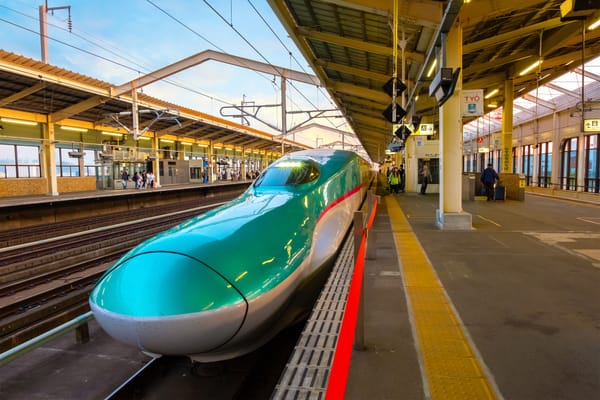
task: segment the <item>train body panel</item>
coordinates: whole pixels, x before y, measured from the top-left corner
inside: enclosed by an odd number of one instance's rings
[[[353,153],[344,151],[318,150],[293,153],[283,157],[268,168],[244,194],[226,205],[184,222],[139,245],[125,255],[101,277],[90,295],[90,304],[101,326],[114,337],[153,354],[185,354],[197,360],[209,361],[239,356],[261,345],[296,317],[301,311],[290,309],[290,304],[296,304],[304,289],[335,254],[366,191],[364,162]]]

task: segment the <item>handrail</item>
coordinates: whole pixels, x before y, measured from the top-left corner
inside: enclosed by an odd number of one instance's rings
[[[41,346],[47,342],[69,331],[77,328],[85,324],[90,320],[94,318],[92,312],[90,311],[77,317],[43,334],[33,338],[5,352],[0,354],[0,367],[8,363],[22,355],[31,351]]]

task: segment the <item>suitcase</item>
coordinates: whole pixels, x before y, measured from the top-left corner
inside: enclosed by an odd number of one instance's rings
[[[505,187],[502,185],[497,184],[495,187],[494,192],[494,200],[505,200]]]

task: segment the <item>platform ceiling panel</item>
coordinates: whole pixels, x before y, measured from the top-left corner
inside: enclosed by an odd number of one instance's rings
[[[513,78],[515,98],[598,56],[600,52],[600,29],[583,33],[585,22],[568,18],[561,20],[561,0],[476,0],[470,1],[398,0],[398,33],[399,47],[397,65],[399,76],[407,86],[405,104],[409,115],[414,114],[437,121],[438,109],[434,101],[427,95],[431,78],[426,76],[427,70],[441,44],[442,33],[447,33],[454,22],[460,23],[463,30],[463,48],[462,75],[464,89],[483,89],[487,92],[499,88],[499,93],[491,101],[501,104],[504,99],[504,81]],[[380,114],[392,101],[383,93],[382,86],[394,73],[393,42],[393,0],[268,0],[269,4],[294,40],[333,99],[342,110],[370,157],[376,161],[380,160],[392,138],[392,125]],[[518,73],[538,58],[544,60],[540,68],[523,76]],[[584,13],[587,22],[600,18],[600,11],[597,5]]]

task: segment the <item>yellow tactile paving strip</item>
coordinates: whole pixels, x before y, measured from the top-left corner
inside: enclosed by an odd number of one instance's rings
[[[410,312],[428,392],[431,400],[442,399],[446,400],[459,399],[498,399],[490,382],[464,331],[430,262],[396,201],[386,196],[386,203],[401,263],[401,269]]]

